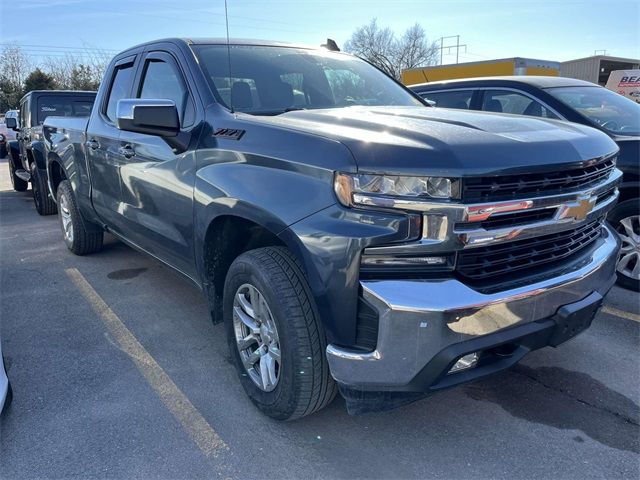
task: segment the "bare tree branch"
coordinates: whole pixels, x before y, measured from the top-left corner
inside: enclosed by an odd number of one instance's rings
[[[367,60],[392,77],[399,79],[405,69],[435,64],[438,57],[438,46],[433,42],[429,42],[423,28],[417,23],[411,27],[398,39],[389,28],[382,28],[378,26],[377,19],[372,19],[369,24],[359,27],[345,44],[345,50]]]
[[[27,58],[19,47],[15,45],[6,45],[0,54],[0,110],[4,112],[5,110],[17,108],[20,100],[24,92],[24,82],[31,70],[31,65]]]

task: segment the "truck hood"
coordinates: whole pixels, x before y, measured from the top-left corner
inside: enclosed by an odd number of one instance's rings
[[[273,117],[260,117],[261,121],[334,139],[344,144],[352,153],[359,170],[394,174],[422,174],[455,176],[494,175],[539,169],[548,170],[562,164],[574,164],[614,153],[618,147],[606,134],[586,126],[557,121],[512,115],[421,107],[353,107],[333,109],[293,111]]]

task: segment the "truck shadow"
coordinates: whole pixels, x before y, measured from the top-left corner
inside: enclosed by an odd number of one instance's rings
[[[474,400],[495,403],[512,416],[531,422],[566,430],[579,430],[597,442],[615,449],[640,453],[640,440],[639,436],[640,408],[633,400],[609,388],[585,373],[566,370],[558,367],[545,367],[533,368],[520,364],[504,375],[498,375],[482,382],[468,385],[464,388],[466,394]],[[573,439],[579,442],[585,441],[579,436]]]

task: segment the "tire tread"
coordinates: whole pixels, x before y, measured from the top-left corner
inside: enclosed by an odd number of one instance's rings
[[[310,358],[312,362],[309,369],[311,374],[298,377],[296,384],[297,391],[295,395],[296,404],[286,417],[275,417],[284,420],[294,420],[318,411],[330,403],[337,393],[337,386],[330,373],[325,353],[326,347],[326,339],[312,295],[304,275],[302,266],[288,249],[278,246],[271,246],[249,251],[240,256],[249,262],[262,268],[277,292],[287,292],[280,299],[288,312],[300,312],[286,318],[287,325],[297,338],[300,346],[297,356]]]

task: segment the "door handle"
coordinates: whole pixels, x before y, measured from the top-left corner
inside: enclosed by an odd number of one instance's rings
[[[98,141],[94,138],[92,138],[87,142],[87,146],[93,150],[97,150],[99,147],[100,146]]]
[[[119,147],[118,152],[126,158],[130,158],[134,156],[135,152],[131,145],[126,145],[120,148]]]

